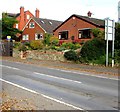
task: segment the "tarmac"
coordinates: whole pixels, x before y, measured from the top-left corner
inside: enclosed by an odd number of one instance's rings
[[[4,60],[16,62],[19,62],[28,64],[32,64],[36,66],[42,66],[55,69],[60,69],[64,70],[77,72],[91,75],[104,76],[104,77],[115,78],[119,79],[120,73],[120,67],[113,67],[109,66],[107,67],[99,65],[94,65],[82,64],[69,61],[64,62],[58,61],[45,60],[33,59],[23,59],[12,57],[3,57],[0,59]]]

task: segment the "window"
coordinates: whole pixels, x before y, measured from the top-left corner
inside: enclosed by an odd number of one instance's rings
[[[41,21],[44,25],[44,21],[42,20]]]
[[[27,15],[27,19],[31,18],[29,17],[31,16]]]
[[[16,28],[18,29],[18,24],[16,24]]]
[[[59,39],[62,40],[67,40],[68,38],[68,31],[61,31],[63,32],[59,32]]]
[[[29,28],[34,28],[35,27],[35,23],[33,22],[32,21],[29,25]]]
[[[35,36],[35,40],[38,40],[43,39],[43,34],[42,33],[38,34],[36,32]]]
[[[27,34],[22,36],[22,40],[29,40],[29,35]]]
[[[79,30],[78,38],[80,39],[81,38],[91,38],[90,29],[82,29],[84,30]]]

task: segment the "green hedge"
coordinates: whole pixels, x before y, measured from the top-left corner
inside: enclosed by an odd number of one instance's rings
[[[69,50],[71,51],[68,51],[64,53],[64,57],[68,60],[73,61],[77,61],[78,59],[78,57],[75,51],[73,50]]]
[[[80,53],[81,61],[84,62],[82,61],[86,62],[89,62],[90,60],[90,62],[94,60],[98,60],[101,56],[105,55],[105,47],[106,49],[105,45],[105,41],[101,39],[95,38],[91,40],[86,42],[83,46]]]

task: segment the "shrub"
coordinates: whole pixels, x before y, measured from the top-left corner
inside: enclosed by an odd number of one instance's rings
[[[75,50],[81,47],[82,46],[78,43],[76,43],[75,42],[74,47]]]
[[[43,48],[43,44],[42,41],[38,40],[34,40],[30,42],[30,45],[33,50],[38,50]]]
[[[78,57],[75,51],[73,50],[69,50],[71,51],[68,51],[64,53],[64,57],[68,60],[73,61],[77,61],[78,59]]]
[[[19,47],[18,48],[19,51],[23,51],[23,52],[27,51],[27,47],[25,46],[26,45],[21,43]]]
[[[80,44],[76,43],[77,44],[74,44],[70,42],[68,43],[63,43],[61,46],[67,49],[71,49],[75,50],[79,48],[80,48]]]
[[[58,51],[62,51],[66,50],[66,48],[59,46],[61,47],[56,47],[57,52]]]
[[[115,51],[115,63],[120,65],[120,49],[116,50]]]
[[[22,44],[19,42],[14,42],[13,45],[14,48],[20,48],[18,47]]]
[[[80,52],[80,56],[83,62],[83,59],[86,63],[87,62],[99,59],[99,58],[105,54],[105,47],[106,49],[105,45],[105,41],[101,39],[95,38],[94,39],[86,42],[83,46]]]
[[[96,29],[92,29],[93,36],[97,38],[104,39],[105,35],[105,32],[100,30],[99,28],[94,28]]]
[[[55,46],[59,44],[59,40],[58,37],[53,37],[55,36],[51,37],[50,38],[50,43],[51,45],[55,45]]]
[[[50,38],[53,36],[50,34],[46,33],[44,38],[43,43],[46,45],[50,45]]]

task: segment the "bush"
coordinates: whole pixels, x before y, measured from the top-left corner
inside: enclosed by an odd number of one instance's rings
[[[58,37],[54,37],[54,36],[50,38],[50,43],[51,45],[55,45],[55,46],[59,44],[59,40]]]
[[[21,43],[18,48],[19,51],[23,51],[23,52],[27,51],[27,47],[25,46],[26,45]]]
[[[22,44],[19,42],[14,42],[13,45],[14,48],[20,48],[18,47]]]
[[[64,57],[68,60],[73,61],[77,61],[78,59],[78,57],[75,51],[73,50],[69,50],[71,51],[68,51],[64,53]]]
[[[30,47],[34,50],[38,50],[43,48],[43,44],[42,41],[38,40],[34,40],[30,42]]]
[[[46,45],[50,45],[50,38],[53,36],[50,34],[46,33],[44,39],[43,43]]]
[[[71,49],[75,50],[79,48],[80,48],[80,44],[76,43],[77,44],[74,44],[70,42],[68,43],[64,43],[60,46],[66,48],[67,49]]]
[[[101,56],[105,55],[105,47],[106,49],[105,45],[105,41],[101,39],[95,38],[94,39],[86,42],[83,46],[80,53],[80,58],[81,56],[82,61],[88,62],[99,59]]]
[[[120,65],[120,48],[119,50],[115,50],[115,63]]]

